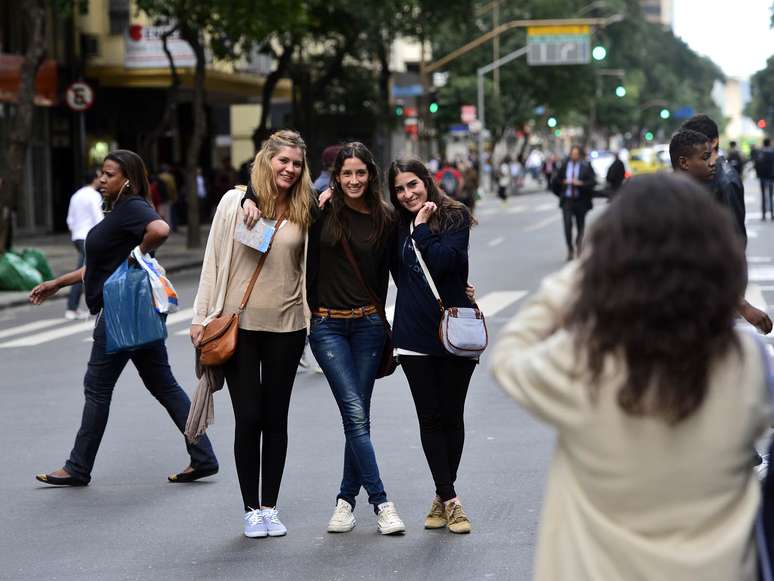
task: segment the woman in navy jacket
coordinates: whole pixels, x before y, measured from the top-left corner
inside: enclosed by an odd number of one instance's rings
[[[440,192],[427,168],[418,160],[400,160],[392,163],[387,174],[391,200],[399,215],[397,238],[397,251],[392,260],[391,270],[398,290],[394,317],[393,340],[412,393],[419,421],[422,445],[435,483],[436,494],[424,528],[448,528],[453,533],[468,533],[472,528],[454,488],[464,442],[464,405],[469,384],[477,361],[452,355],[445,350],[438,337],[441,310],[426,280],[415,252],[420,252],[446,307],[471,307],[467,294],[469,232],[474,220],[465,206]]]

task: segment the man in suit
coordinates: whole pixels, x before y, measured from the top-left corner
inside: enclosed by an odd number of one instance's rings
[[[585,227],[585,216],[592,207],[592,196],[596,181],[596,175],[590,163],[585,160],[585,153],[580,145],[574,145],[571,150],[569,157],[561,164],[553,179],[552,190],[559,198],[559,203],[563,216],[565,237],[568,251],[567,260],[569,261],[580,255]],[[573,247],[573,219],[577,229],[577,236]]]

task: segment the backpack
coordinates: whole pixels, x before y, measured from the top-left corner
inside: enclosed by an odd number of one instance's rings
[[[456,199],[459,188],[459,183],[453,172],[451,170],[447,170],[443,172],[440,181],[440,186],[443,191],[449,196]]]

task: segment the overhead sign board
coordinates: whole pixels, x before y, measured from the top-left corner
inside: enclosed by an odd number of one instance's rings
[[[565,26],[543,26],[527,27],[527,63],[532,66],[589,64],[591,58],[590,27],[586,25],[569,25]]]
[[[392,96],[395,98],[402,98],[419,96],[423,94],[424,90],[422,84],[400,85],[394,84],[392,87]]]
[[[124,68],[165,68],[169,67],[168,57],[164,51],[162,36],[168,30],[168,26],[148,26],[133,24],[127,28],[124,38]],[[193,67],[196,63],[196,57],[189,44],[181,38],[180,33],[176,31],[167,39],[167,46],[177,67]]]

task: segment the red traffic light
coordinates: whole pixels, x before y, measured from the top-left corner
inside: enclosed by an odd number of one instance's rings
[[[757,123],[758,128],[763,129],[765,129],[767,126],[766,120],[762,118],[758,120]]]

